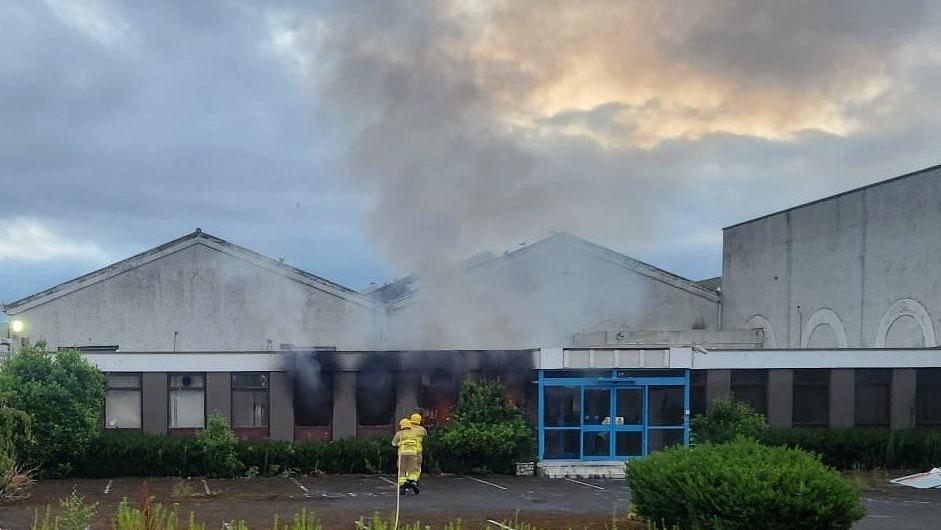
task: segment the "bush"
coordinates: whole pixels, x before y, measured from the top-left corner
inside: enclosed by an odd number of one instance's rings
[[[104,376],[75,350],[47,353],[41,344],[36,347],[23,349],[13,354],[0,368],[0,404],[25,412],[30,418],[32,436],[17,436],[14,442],[16,453],[29,466],[39,467],[45,475],[62,475],[70,473],[70,462],[78,458],[99,435],[99,418],[103,405],[105,390]]]
[[[824,463],[841,470],[860,469],[929,469],[941,462],[941,430],[921,429],[909,429],[892,431],[887,429],[854,427],[850,428],[771,428],[762,433],[760,439],[764,444],[799,448],[820,454]]]
[[[764,446],[755,440],[743,437],[727,443],[716,445],[707,442],[692,448],[676,447],[627,464],[627,473],[634,510],[640,515],[665,526],[677,525],[683,528],[781,528],[850,528],[854,522],[863,517],[864,511],[855,489],[835,471],[823,465],[818,456],[797,449]]]
[[[767,427],[766,421],[764,416],[754,411],[748,404],[736,402],[729,398],[723,398],[714,401],[709,411],[692,419],[690,423],[692,437],[694,443],[710,442],[715,443],[721,443],[732,440],[740,436],[758,438]]]
[[[22,464],[17,459],[14,444],[17,438],[30,439],[30,418],[26,413],[0,404],[0,501],[20,499],[28,496],[29,490],[33,483],[33,471]]]
[[[229,478],[241,475],[244,469],[244,465],[239,459],[237,453],[238,439],[230,427],[227,420],[220,414],[214,413],[209,416],[206,428],[198,432],[196,436],[196,447],[201,452],[205,462],[205,471],[208,476],[213,477]]]
[[[519,408],[507,402],[503,386],[497,382],[479,382],[468,380],[463,383],[457,406],[452,411],[447,425],[436,434],[427,438],[424,444],[425,450],[442,471],[456,472],[485,471],[500,473],[509,473],[513,471],[515,461],[529,455],[532,450],[532,433]]]

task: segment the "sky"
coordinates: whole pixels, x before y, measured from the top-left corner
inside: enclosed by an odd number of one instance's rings
[[[694,280],[721,273],[721,227],[941,162],[941,109],[935,99],[941,83],[941,13],[936,3],[907,0],[658,2],[529,0],[353,2],[7,0],[0,3],[0,216],[0,301],[12,301],[201,228],[206,232],[357,289],[414,271],[431,275],[479,251],[512,249],[563,229]]]

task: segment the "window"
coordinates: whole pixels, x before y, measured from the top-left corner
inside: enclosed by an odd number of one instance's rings
[[[331,425],[333,408],[333,373],[319,370],[315,372],[295,375],[293,388],[294,396],[295,424],[302,426],[312,426],[323,427]]]
[[[141,374],[107,374],[107,392],[105,402],[105,428],[122,429],[120,428],[137,429],[142,427],[141,412]]]
[[[766,370],[754,369],[740,369],[731,371],[731,390],[733,398],[737,401],[744,403],[748,405],[757,412],[767,415],[767,391],[768,373]]]
[[[579,427],[581,422],[580,393],[581,387],[573,386],[558,387],[554,386],[547,386],[544,390],[544,425],[548,427],[560,426]]]
[[[170,374],[169,379],[169,428],[187,428],[192,429],[205,427],[205,378],[203,374]]]
[[[892,373],[891,369],[855,369],[855,425],[864,426],[889,426],[890,399],[891,377]]]
[[[704,370],[690,370],[690,409],[691,417],[705,413],[707,407],[706,398],[706,374],[708,373]]]
[[[356,374],[356,401],[358,421],[359,425],[391,425],[394,421],[396,403],[395,378],[393,371],[365,371]]]
[[[234,428],[259,427],[267,427],[269,412],[269,373],[259,372],[255,373],[232,373],[232,424]]]
[[[798,426],[826,426],[829,421],[829,379],[830,373],[829,369],[794,369],[793,374],[793,425]]]
[[[917,368],[916,373],[916,426],[941,426],[941,368]]]
[[[648,386],[648,426],[684,426],[684,386]]]

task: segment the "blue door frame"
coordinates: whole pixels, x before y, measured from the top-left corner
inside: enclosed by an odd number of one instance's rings
[[[594,377],[554,377],[552,371],[540,370],[538,374],[538,441],[539,461],[544,460],[546,432],[559,431],[570,436],[578,434],[578,453],[566,454],[563,458],[586,460],[627,460],[648,455],[648,434],[651,430],[664,431],[676,431],[682,429],[682,444],[689,445],[689,370],[670,370],[670,375],[662,376],[664,370],[623,370],[613,369],[602,375],[597,373]],[[648,390],[657,386],[683,387],[683,416],[682,425],[648,425]],[[545,425],[546,398],[545,391],[547,387],[578,387],[579,415],[578,423],[550,426]],[[642,396],[640,422],[629,422],[622,416],[625,423],[618,425],[617,406],[618,392],[623,391],[640,391]],[[608,391],[608,416],[603,423],[592,422],[586,424],[586,390],[594,392]],[[620,454],[617,445],[618,433],[640,432],[640,454]],[[608,449],[606,454],[585,455],[585,435],[607,435]]]

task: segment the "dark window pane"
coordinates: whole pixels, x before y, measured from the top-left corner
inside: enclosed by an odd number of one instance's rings
[[[732,370],[731,379],[731,389],[733,397],[735,400],[749,405],[753,410],[762,414],[767,414],[767,370],[742,369],[744,370]]]
[[[235,389],[264,389],[268,388],[268,373],[237,373],[232,375],[232,387]]]
[[[584,393],[584,425],[595,425],[610,424],[610,398],[611,390],[608,388],[585,388]]]
[[[544,426],[580,426],[580,387],[553,387],[544,387]]]
[[[648,452],[658,451],[674,445],[683,445],[684,433],[683,429],[650,429],[647,434],[648,438]]]
[[[580,430],[575,429],[569,430],[548,430],[544,431],[544,458],[549,459],[578,459],[580,456],[580,448],[579,444],[580,436]]]
[[[616,414],[615,423],[622,425],[634,425],[641,424],[643,420],[643,391],[640,387],[635,389],[617,389]]]
[[[442,424],[447,420],[451,408],[456,405],[458,398],[458,383],[456,375],[452,371],[441,369],[436,369],[429,373],[422,374],[418,400],[419,407],[424,411],[423,418],[424,423],[433,425]],[[495,380],[496,376],[488,379]]]
[[[638,431],[636,432],[617,432],[615,440],[616,444],[616,456],[642,456],[642,433]]]
[[[889,422],[890,393],[891,383],[891,369],[856,369],[855,374],[855,425],[888,426]]]
[[[358,425],[387,425],[393,423],[396,403],[395,382],[394,373],[389,371],[375,371],[371,372],[359,372],[356,376],[356,392]]]
[[[609,445],[610,441],[609,432],[584,432],[583,442],[584,446],[583,450],[586,457],[593,456],[598,456],[605,457],[610,455],[610,449]]]
[[[295,372],[293,381],[295,420],[295,425],[306,426],[327,426],[331,425],[333,406],[333,373],[317,370],[311,370],[303,373]]]
[[[919,368],[916,372],[916,424],[920,426],[936,426],[941,425],[941,368]]]
[[[684,387],[648,386],[648,425],[683,425],[684,421]]]
[[[799,426],[818,426],[827,425],[829,421],[829,369],[798,369],[793,372],[794,381],[793,392],[793,424]]]

